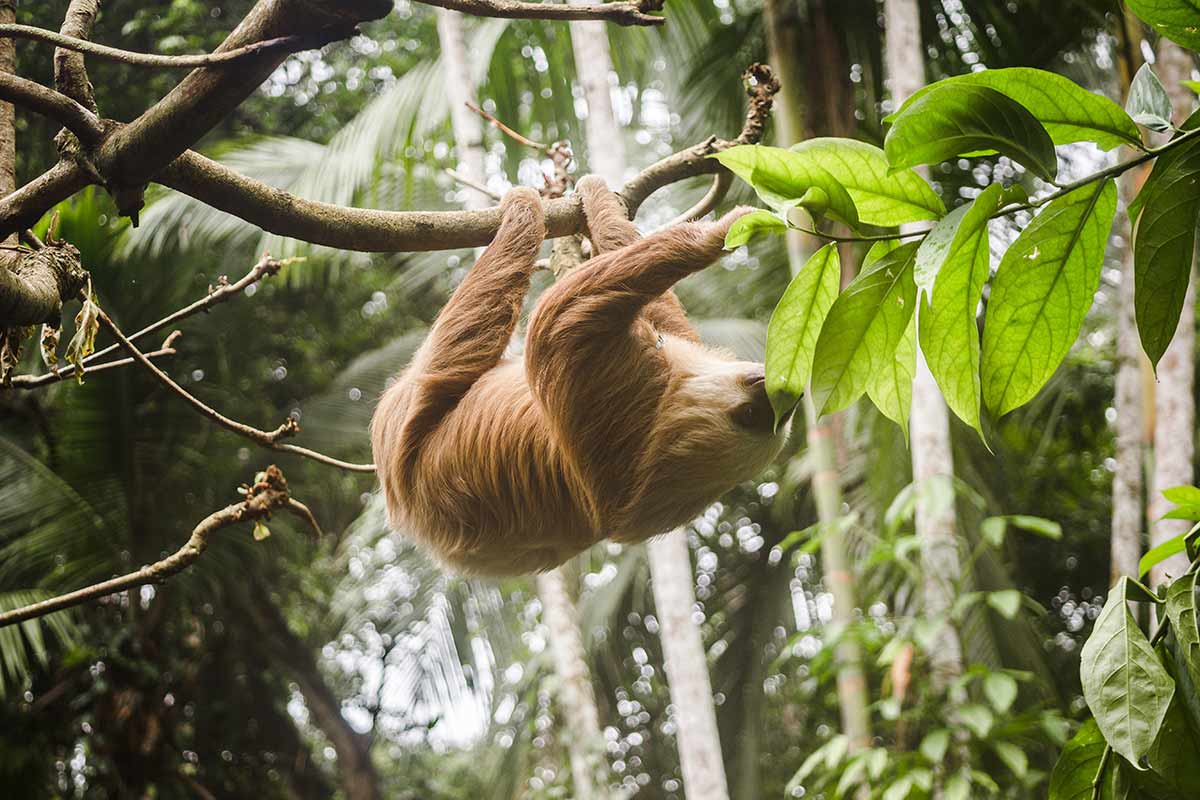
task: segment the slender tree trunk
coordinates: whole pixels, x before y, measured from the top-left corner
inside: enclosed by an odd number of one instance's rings
[[[698,626],[692,616],[696,603],[690,554],[684,529],[677,529],[669,534],[655,538],[648,543],[656,612],[660,626],[665,665],[677,727],[677,739],[686,800],[728,800],[729,796],[706,657]]]
[[[857,602],[852,575],[847,564],[845,534],[840,524],[842,499],[836,442],[841,428],[839,417],[818,418],[807,393],[804,398],[810,457],[813,465],[812,487],[817,499],[818,515],[824,529],[822,535],[822,564],[825,581],[834,597],[832,624],[841,629],[852,623]],[[770,61],[781,81],[781,90],[776,96],[775,120],[778,144],[788,147],[805,136],[805,123],[800,83],[804,70],[800,62],[800,15],[796,0],[767,0],[764,7]],[[834,654],[838,664],[837,688],[843,733],[848,737],[852,751],[861,751],[871,745],[869,702],[861,649],[852,637],[844,637]],[[817,244],[800,231],[789,230],[787,240],[791,272],[796,274]],[[809,86],[829,86],[810,81]]]
[[[678,529],[651,542],[648,552],[669,682],[679,730],[678,744],[687,800],[727,800],[728,791],[705,654],[697,624],[690,618],[695,601],[690,557],[684,530]],[[602,25],[570,23],[577,72],[588,104],[587,130],[589,163],[592,171],[603,176],[610,186],[618,186],[625,171],[623,137],[612,107],[608,76],[613,72],[606,30]]]
[[[931,502],[935,493],[930,491],[936,482],[947,481],[953,477],[953,459],[947,406],[922,354],[918,353],[910,422],[914,482],[918,488],[916,528],[921,547],[924,607],[927,615],[934,618],[946,616],[959,590],[962,573],[954,505]],[[885,0],[886,40],[886,60],[893,106],[898,107],[908,97],[923,86],[925,70],[917,3],[913,0]],[[930,653],[935,687],[945,690],[963,671],[962,647],[956,629],[947,620],[939,629]]]
[[[486,183],[485,154],[481,120],[467,106],[467,102],[476,103],[474,79],[467,53],[465,17],[459,12],[438,7],[435,11],[442,62],[446,77],[446,89],[450,106],[450,114],[456,154],[459,162],[459,171],[469,178],[482,183]],[[467,188],[463,206],[469,211],[489,206],[491,202],[489,197],[472,188]]]
[[[562,567],[539,575],[536,580],[539,597],[543,606],[543,618],[548,628],[558,682],[558,699],[564,713],[567,744],[574,783],[574,797],[580,800],[593,800],[604,796],[606,761],[596,705],[576,608],[569,591]]]
[[[1158,382],[1155,395],[1154,460],[1153,490],[1149,497],[1150,515],[1153,521],[1149,541],[1152,547],[1186,532],[1190,524],[1185,521],[1160,519],[1171,506],[1160,493],[1164,490],[1178,485],[1191,485],[1194,480],[1193,465],[1195,426],[1194,380],[1195,358],[1195,277],[1189,286],[1176,335],[1157,366]],[[1191,78],[1193,66],[1192,55],[1163,37],[1157,45],[1158,73],[1170,94],[1178,123],[1185,119],[1194,103],[1192,95],[1180,82]],[[1187,557],[1181,553],[1159,563],[1151,572],[1152,585],[1183,574],[1188,566]]]

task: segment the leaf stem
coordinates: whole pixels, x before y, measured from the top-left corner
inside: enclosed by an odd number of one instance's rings
[[[1092,781],[1091,794],[1091,800],[1100,800],[1102,793],[1103,778],[1112,756],[1113,752],[1111,745],[1106,744],[1096,773]]]

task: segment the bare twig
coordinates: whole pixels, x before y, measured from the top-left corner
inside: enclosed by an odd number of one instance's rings
[[[636,26],[659,25],[665,21],[663,17],[655,16],[651,12],[660,11],[663,6],[663,0],[641,0],[637,2],[610,2],[593,5],[560,4],[525,2],[517,0],[417,0],[425,4],[454,10],[473,16],[506,18],[572,21],[597,20],[610,22],[624,26]]]
[[[33,389],[63,381],[76,376],[77,369],[72,365],[66,369],[60,369],[40,375],[19,375],[11,378],[9,386],[3,388]],[[176,355],[177,351],[173,345],[182,334],[178,329],[170,333],[158,349],[142,353],[150,359]],[[87,366],[84,373],[90,376],[96,373],[136,363],[132,357],[128,357]],[[90,357],[82,363],[87,364]]]
[[[464,104],[472,111],[483,118],[492,126],[496,128],[526,147],[548,153],[549,149],[548,145],[533,140],[516,131],[479,106],[469,101]]]
[[[732,185],[733,175],[730,171],[723,171],[716,174],[709,189],[703,197],[689,209],[683,212],[664,225],[662,229],[686,222],[697,220],[714,210],[719,203],[724,199]]]
[[[167,55],[133,52],[92,42],[85,39],[23,24],[0,24],[0,37],[41,41],[53,44],[62,49],[136,66],[159,68],[189,68],[230,66],[255,56],[273,52],[292,53],[320,47],[350,34],[348,29],[282,36],[255,42],[242,46],[209,54]]]
[[[364,472],[374,472],[374,466],[369,464],[356,464],[339,460],[310,449],[294,445],[281,443],[282,439],[296,435],[300,429],[298,422],[292,417],[272,431],[265,431],[229,418],[204,403],[181,386],[156,365],[125,336],[107,314],[101,310],[98,315],[98,320],[130,355],[137,362],[173,393],[193,407],[197,412],[219,426],[270,449],[294,454],[349,471]]]
[[[451,168],[445,168],[444,172],[457,182],[498,202],[502,199],[501,195],[493,191],[483,184]]]
[[[243,521],[269,518],[273,511],[282,507],[289,507],[290,498],[286,479],[278,468],[272,464],[254,484],[243,487],[244,500],[226,507],[209,515],[194,528],[187,542],[173,554],[131,573],[72,592],[0,614],[0,628],[76,606],[85,602],[148,584],[161,582],[191,565],[202,555],[215,532]]]

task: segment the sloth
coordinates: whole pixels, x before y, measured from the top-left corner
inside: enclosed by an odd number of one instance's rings
[[[602,179],[590,175],[577,184],[593,256],[543,292],[529,318],[523,356],[506,355],[546,230],[540,198],[533,189],[515,188],[504,197],[499,231],[445,305],[411,363],[381,397],[372,421],[372,447],[392,527],[413,537],[449,570],[468,575],[504,576],[550,570],[606,537],[621,543],[637,543],[689,522],[719,495],[764,470],[783,446],[788,426],[777,429],[765,388],[764,367],[703,345],[672,290],[674,283],[716,261],[731,223],[750,209],[737,209],[717,221],[682,223],[642,238]]]

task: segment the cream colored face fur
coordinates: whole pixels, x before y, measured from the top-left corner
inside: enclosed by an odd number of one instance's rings
[[[690,521],[721,493],[766,468],[787,436],[787,425],[775,432],[759,364],[737,360],[701,344],[670,289],[677,280],[715,261],[737,211],[715,223],[688,223],[639,240],[617,199],[598,181],[589,177],[578,184],[595,256],[557,282],[542,295],[531,317],[524,355],[512,360],[504,357],[544,232],[539,198],[529,190],[515,190],[504,199],[504,220],[498,234],[446,306],[413,363],[380,401],[371,429],[376,461],[391,517],[448,566],[467,573],[499,575],[550,569],[603,538],[638,542]]]

